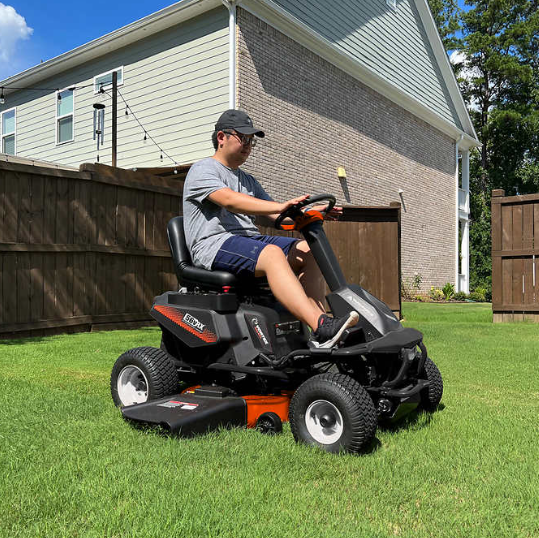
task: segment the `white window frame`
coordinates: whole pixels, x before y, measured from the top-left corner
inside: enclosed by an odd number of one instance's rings
[[[93,82],[94,94],[99,94],[99,88],[96,89],[97,79],[117,71],[121,72],[122,76],[122,81],[117,83],[119,87],[124,85],[124,67],[123,65],[105,72],[101,73],[97,75],[93,78]],[[103,86],[104,89],[112,88],[112,81],[111,83]]]
[[[56,92],[55,109],[55,136],[56,146],[61,145],[69,143],[74,142],[75,138],[75,89],[72,90],[73,86],[69,86]],[[73,95],[73,109],[71,113],[66,114],[58,116],[58,95],[67,90],[71,90]],[[73,116],[73,120],[72,139],[59,142],[59,120],[68,117]]]
[[[17,127],[17,107],[12,107],[12,108],[5,110],[0,113],[0,153],[3,153],[4,143],[4,138],[9,136],[14,135],[14,157],[17,153],[17,133],[16,135]],[[3,119],[4,115],[12,111],[14,111],[14,122],[15,126],[13,132],[5,134],[3,134]]]

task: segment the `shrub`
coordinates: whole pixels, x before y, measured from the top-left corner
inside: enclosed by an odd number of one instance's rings
[[[431,287],[430,294],[429,293],[430,297],[433,301],[441,301],[444,299],[444,295],[443,291],[439,288]]]
[[[410,299],[419,291],[422,280],[422,275],[416,272],[413,278],[406,278],[401,280],[401,293],[402,297],[406,299]]]
[[[475,289],[470,295],[470,297],[473,293],[479,299],[472,299],[481,302],[485,302],[486,300],[486,295],[487,291],[486,288],[480,287],[476,287]]]
[[[465,301],[467,298],[468,300],[468,295],[464,292],[457,292],[452,296],[453,300],[458,301]]]
[[[426,300],[426,298],[424,296],[420,295],[415,295],[414,298],[415,301],[421,302],[425,302]]]
[[[472,291],[469,296],[470,299],[477,302],[485,302],[486,300],[486,290],[483,288],[476,288],[476,290]]]
[[[442,290],[445,300],[450,300],[453,296],[455,292],[454,285],[448,282],[443,286]]]

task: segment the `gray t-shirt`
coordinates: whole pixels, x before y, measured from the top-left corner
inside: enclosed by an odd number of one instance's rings
[[[186,177],[183,194],[184,229],[187,243],[194,265],[210,270],[217,252],[225,241],[233,235],[253,236],[261,234],[254,223],[254,217],[232,213],[210,201],[207,197],[214,192],[223,188],[229,188],[234,191],[250,195],[263,200],[272,200],[255,178],[239,169],[230,169],[212,157],[201,160],[192,166]]]

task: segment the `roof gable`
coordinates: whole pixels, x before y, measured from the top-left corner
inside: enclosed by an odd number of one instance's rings
[[[372,88],[444,132],[454,137],[464,132],[464,145],[475,146],[480,145],[426,0],[398,0],[396,9],[390,8],[385,0],[335,0],[331,3],[324,0],[243,0],[241,6]]]
[[[461,123],[449,96],[415,4],[412,0],[401,0],[394,9],[389,7],[385,0],[374,0],[358,2],[348,2],[341,0],[339,10],[335,10],[335,4],[320,0],[274,0],[275,3],[319,34],[339,50],[419,101],[423,101],[443,117],[461,127]]]

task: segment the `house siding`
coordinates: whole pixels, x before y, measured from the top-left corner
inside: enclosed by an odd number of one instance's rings
[[[100,102],[106,105],[105,114],[106,123],[104,144],[99,149],[100,163],[111,164],[111,95],[95,95],[93,87],[93,77],[123,65],[124,84],[118,88],[121,95],[118,99],[118,166],[128,168],[140,166],[169,166],[175,163],[166,157],[161,161],[159,151],[149,138],[143,142],[144,132],[131,113],[126,116],[124,99],[149,134],[173,160],[181,164],[188,163],[212,154],[211,135],[216,116],[228,106],[229,65],[228,60],[228,13],[223,7],[109,54],[39,83],[38,88],[59,88],[88,86],[75,91],[74,141],[56,146],[56,92],[21,91],[9,95],[3,108],[17,106],[17,156],[56,162],[76,167],[83,162],[95,162],[97,153],[96,143],[93,139],[93,103]]]
[[[337,50],[374,72],[459,128],[463,128],[435,58],[414,0],[398,0],[396,9],[389,7],[385,0],[368,0],[359,2],[352,0],[340,0],[338,9],[334,9],[334,4],[325,0],[273,0],[276,4],[335,46]]]
[[[402,188],[405,207],[402,212],[402,278],[412,278],[416,272],[423,277],[422,291],[454,281],[456,216],[455,199],[455,142],[450,138],[247,12],[240,9],[238,13],[238,103],[267,134],[257,146],[244,168],[255,175],[274,198],[281,201],[306,193],[334,193],[340,203],[381,206],[400,200],[398,190]],[[348,178],[344,189],[337,177],[337,166],[345,166]]]

